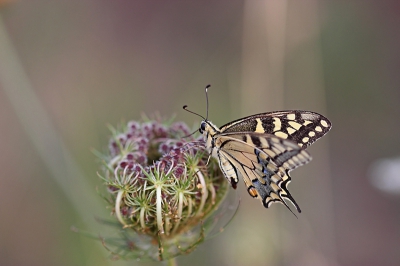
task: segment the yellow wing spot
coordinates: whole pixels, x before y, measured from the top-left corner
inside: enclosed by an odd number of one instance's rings
[[[305,157],[301,154],[298,154],[297,156],[299,160],[304,162],[305,161],[306,161]]]
[[[254,146],[254,144],[252,138],[250,136],[246,135],[246,143],[250,145],[250,146]]]
[[[275,147],[273,148],[275,148],[281,153],[285,152],[285,147],[281,145],[275,145]]]
[[[300,160],[295,156],[296,157],[292,157],[290,160],[291,167],[292,169],[300,165]]]
[[[302,140],[303,143],[305,143],[309,141],[309,138],[308,137],[304,137]]]
[[[291,159],[290,159],[287,161],[289,165],[292,165],[290,166],[295,165],[296,165],[294,161],[293,162],[293,158]]]
[[[299,157],[297,156],[295,157],[293,157],[293,159],[296,163],[298,165],[302,164],[301,163],[301,161]]]
[[[306,120],[305,120],[303,124],[305,126],[312,123],[312,121]]]
[[[279,137],[285,139],[287,139],[288,136],[289,135],[281,131],[277,131],[279,132],[275,132],[274,134]]]
[[[257,118],[256,121],[257,123],[255,131],[256,132],[260,133],[264,133],[265,131],[262,125],[262,122],[260,118]]]
[[[259,139],[261,143],[261,147],[265,148],[269,148],[269,145],[266,139],[262,137],[259,138]]]
[[[263,148],[263,152],[265,153],[260,153],[258,156],[258,158],[262,161],[266,161],[267,159],[266,154],[265,154],[268,149],[266,149],[264,150]]]
[[[270,194],[273,200],[280,200],[279,196],[275,193],[272,193]]]
[[[315,130],[318,132],[322,132],[322,128],[320,126],[316,126]]]
[[[275,126],[273,131],[279,131],[281,128],[281,120],[278,118],[275,117],[273,118],[274,122],[273,121],[274,126]]]
[[[274,183],[278,183],[279,182],[281,178],[279,176],[275,175],[274,174],[271,178],[271,179]]]
[[[288,120],[295,120],[295,114],[288,114],[287,117]]]
[[[272,189],[276,192],[278,192],[280,190],[280,186],[279,188],[275,183],[271,183],[270,185]]]
[[[272,141],[276,143],[280,143],[280,140],[277,138],[271,138],[271,142]]]
[[[321,120],[320,123],[323,127],[328,127],[328,123],[324,120]]]
[[[276,147],[271,147],[271,150],[276,154],[281,154],[282,152]]]
[[[267,154],[267,155],[271,157],[275,157],[276,156],[276,152],[275,154],[272,150],[269,149],[267,149],[263,151]]]
[[[314,137],[316,135],[314,131],[310,131],[308,135],[311,137]]]
[[[295,131],[296,133],[296,130],[290,127],[288,127],[287,130],[290,135],[294,133]]]
[[[268,163],[267,168],[270,172],[277,172],[278,169],[277,166],[270,164],[269,165]]]
[[[294,128],[295,130],[299,130],[302,125],[298,123],[293,121],[290,121],[288,122],[290,126]]]

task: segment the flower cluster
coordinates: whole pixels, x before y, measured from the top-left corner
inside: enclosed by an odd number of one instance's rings
[[[207,222],[227,194],[228,184],[220,171],[216,162],[212,159],[207,165],[208,155],[203,148],[204,143],[191,137],[187,138],[182,137],[189,135],[190,131],[186,124],[180,122],[172,123],[164,123],[157,121],[149,121],[141,123],[132,120],[121,130],[112,129],[113,135],[109,143],[109,152],[103,157],[104,161],[104,168],[100,176],[104,181],[109,193],[105,197],[112,208],[112,213],[117,219],[122,229],[121,234],[121,241],[110,241],[104,240],[106,246],[111,250],[110,246],[116,246],[117,250],[112,253],[124,258],[151,258],[161,260],[192,251],[204,238],[205,231],[213,226]]]

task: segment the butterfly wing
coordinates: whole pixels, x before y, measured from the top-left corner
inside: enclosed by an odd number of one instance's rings
[[[290,110],[284,111],[263,113],[250,116],[236,120],[222,126],[220,129],[222,133],[245,132],[251,132],[272,134],[277,136],[280,138],[291,140],[297,143],[300,147],[305,148],[307,147],[327,133],[331,128],[331,122],[325,117],[315,112],[296,110]]]
[[[291,180],[289,172],[301,165],[308,163],[311,159],[309,154],[294,142],[285,139],[279,138],[271,134],[248,132],[237,132],[233,133],[219,133],[215,140],[215,145],[221,169],[235,188],[238,181],[238,176],[242,177],[248,189],[249,194],[253,197],[259,198],[262,204],[267,208],[274,202],[281,202],[290,210],[284,199],[288,199],[296,208],[300,212],[301,210],[287,189],[287,186]]]

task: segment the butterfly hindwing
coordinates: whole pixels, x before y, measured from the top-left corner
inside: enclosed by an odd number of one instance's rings
[[[287,189],[287,185],[290,181],[289,171],[293,170],[299,166],[309,162],[311,158],[307,152],[291,141],[279,138],[274,135],[268,134],[249,132],[237,132],[233,133],[221,133],[216,136],[216,146],[221,168],[225,175],[235,188],[238,181],[238,175],[242,177],[248,189],[249,194],[253,197],[259,198],[264,207],[268,208],[272,202],[281,202],[289,208],[285,202],[284,198],[288,199],[296,208],[300,213],[300,208]]]
[[[329,120],[323,116],[315,112],[295,110],[290,110],[288,111],[284,111],[263,113],[250,116],[236,120],[224,125],[220,128],[221,132],[227,133],[230,132],[242,132],[247,131],[252,132],[274,134],[280,138],[292,140],[297,143],[300,147],[305,148],[307,147],[327,133],[331,129],[331,124]]]

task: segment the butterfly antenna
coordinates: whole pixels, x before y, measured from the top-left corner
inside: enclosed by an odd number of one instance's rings
[[[206,100],[206,109],[207,107],[206,112],[206,118],[205,120],[209,119],[208,118],[209,103],[208,98],[208,88],[212,87],[211,86],[209,83],[205,88]]]
[[[205,120],[207,120],[207,119],[203,117],[203,116],[199,114],[189,110],[189,109],[186,108],[189,106],[185,105],[183,107],[184,110],[200,117]]]
[[[184,136],[181,138],[187,138],[195,134],[195,132],[196,134],[198,130],[196,130],[190,134]]]

